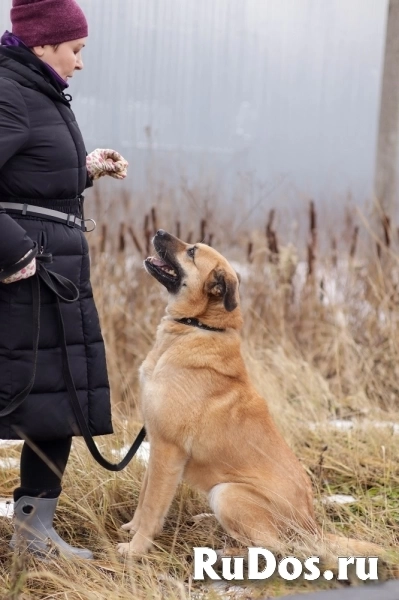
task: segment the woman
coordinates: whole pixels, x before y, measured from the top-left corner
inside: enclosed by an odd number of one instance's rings
[[[71,97],[63,93],[75,71],[83,69],[82,54],[88,33],[86,18],[75,0],[14,0],[11,11],[12,33],[6,32],[1,39],[0,58],[0,439],[25,439],[21,455],[20,486],[14,492],[14,512],[15,532],[10,544],[13,548],[21,539],[36,555],[43,556],[53,546],[65,555],[92,558],[90,550],[74,548],[61,539],[52,527],[53,519],[61,489],[61,480],[68,460],[73,435],[80,435],[63,376],[58,309],[64,321],[70,369],[80,403],[92,435],[112,434],[109,386],[103,340],[90,283],[88,246],[84,234],[83,200],[82,192],[105,173],[122,180],[126,175],[127,162],[114,150],[97,150],[87,156],[83,140],[70,105]],[[62,301],[65,294],[61,293],[58,307],[56,295],[42,282],[40,286],[40,333],[36,358],[32,339],[35,335],[34,281],[40,281],[34,275],[39,266],[70,280],[69,291],[76,292],[74,302]],[[11,400],[22,396],[31,381],[34,386],[22,403],[10,405]]]

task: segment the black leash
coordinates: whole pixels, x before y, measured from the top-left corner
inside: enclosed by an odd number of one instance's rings
[[[32,291],[33,323],[33,372],[29,384],[11,400],[7,407],[0,412],[0,418],[12,414],[23,402],[32,390],[35,381],[40,328],[40,280],[55,294],[57,303],[59,324],[61,336],[61,345],[63,364],[63,374],[70,401],[82,435],[89,450],[95,460],[107,470],[116,472],[124,469],[129,463],[137,452],[146,434],[145,428],[143,427],[122,461],[116,464],[110,462],[101,455],[91,433],[78,399],[75,386],[71,374],[67,349],[64,323],[61,310],[60,301],[71,303],[77,301],[79,297],[79,291],[73,282],[62,276],[46,269],[45,263],[52,262],[52,254],[40,254],[36,257],[37,268],[35,276],[31,277]]]

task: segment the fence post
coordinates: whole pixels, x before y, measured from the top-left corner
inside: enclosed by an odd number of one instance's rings
[[[379,125],[374,190],[377,204],[374,208],[374,220],[378,234],[382,236],[382,224],[384,215],[392,222],[397,204],[399,189],[398,185],[399,153],[399,0],[389,0],[386,33],[384,64],[380,105]]]

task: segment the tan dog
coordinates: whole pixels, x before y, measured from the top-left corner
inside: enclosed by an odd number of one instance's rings
[[[211,247],[203,244],[189,245],[160,229],[152,240],[158,256],[145,261],[145,269],[169,290],[169,299],[166,314],[158,328],[154,347],[139,369],[142,390],[141,407],[150,446],[150,457],[134,518],[121,528],[134,532],[132,542],[118,544],[120,554],[144,554],[150,549],[155,536],[161,532],[164,521],[180,481],[184,480],[206,494],[215,515],[228,534],[245,545],[278,549],[295,531],[320,540],[320,531],[315,521],[311,483],[304,469],[275,426],[265,401],[251,384],[241,353],[239,331],[242,325],[238,288],[238,276],[227,260]],[[377,551],[375,545],[329,536],[343,541],[341,551],[364,553]]]

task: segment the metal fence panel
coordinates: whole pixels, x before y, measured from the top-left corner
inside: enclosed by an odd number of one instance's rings
[[[194,178],[209,172],[221,182],[234,181],[237,173],[272,185],[282,177],[288,190],[329,199],[350,190],[358,198],[370,194],[374,168],[376,135],[387,5],[385,0],[177,0],[80,0],[90,24],[89,40],[84,53],[86,70],[76,75],[70,86],[74,100],[73,105],[88,147],[116,147],[130,160],[135,184],[146,186],[149,153],[158,176],[172,181],[184,174]],[[8,26],[9,0],[1,0],[0,15],[3,30]]]

